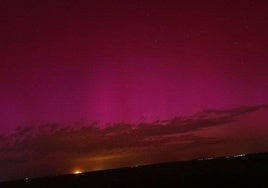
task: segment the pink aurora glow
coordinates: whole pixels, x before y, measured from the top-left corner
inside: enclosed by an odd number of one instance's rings
[[[248,105],[255,105],[268,103],[267,44],[267,22],[268,16],[266,12],[267,6],[266,1],[245,1],[241,2],[225,1],[218,2],[208,1],[201,3],[197,1],[174,2],[154,1],[120,1],[116,2],[108,1],[76,1],[58,2],[52,1],[38,2],[30,0],[22,1],[1,1],[0,15],[4,24],[0,32],[1,50],[0,86],[1,84],[0,107],[1,131],[10,131],[19,125],[32,124],[40,124],[50,122],[67,123],[97,121],[103,123],[123,122],[133,123],[165,119],[176,116],[192,114],[203,109],[212,108],[217,109]]]

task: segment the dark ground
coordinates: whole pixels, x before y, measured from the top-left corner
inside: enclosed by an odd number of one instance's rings
[[[74,187],[126,187],[130,188],[137,187],[257,187],[255,188],[264,187],[268,188],[268,154],[251,154],[243,157],[229,158],[219,158],[211,160],[196,160],[185,162],[177,162],[143,166],[132,168],[125,168],[119,169],[85,173],[77,175],[65,175],[54,177],[49,177],[25,180],[21,180],[10,182],[4,182],[0,183],[0,188],[18,187],[41,188],[45,187],[49,188]]]

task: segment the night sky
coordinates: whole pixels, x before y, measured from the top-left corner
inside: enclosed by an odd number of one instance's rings
[[[151,0],[98,0],[94,1],[78,0],[38,0],[0,0],[0,165],[9,172],[0,174],[0,179],[25,178],[15,170],[22,167],[29,176],[38,176],[61,173],[68,173],[77,168],[84,170],[91,170],[111,168],[123,166],[177,160],[185,160],[196,157],[232,154],[242,152],[268,151],[267,137],[268,133],[267,123],[268,85],[268,4],[266,0],[204,0],[171,1]],[[180,153],[189,143],[192,149],[186,152],[183,157]],[[165,156],[161,156],[174,149],[178,147],[178,152]],[[48,162],[53,161],[52,168],[48,168]],[[234,147],[235,140],[242,147]],[[32,172],[33,167],[41,170]]]

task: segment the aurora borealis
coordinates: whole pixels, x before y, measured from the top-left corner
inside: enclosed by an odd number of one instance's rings
[[[0,165],[5,164],[5,168],[10,170],[9,175],[0,175],[6,179],[22,177],[18,174],[14,175],[15,169],[22,167],[26,169],[35,166],[40,172],[29,172],[31,176],[53,174],[42,166],[52,160],[61,161],[63,157],[67,158],[58,166],[53,166],[56,173],[66,173],[79,164],[85,166],[83,170],[93,170],[97,168],[110,168],[127,165],[133,165],[129,161],[148,163],[187,159],[199,156],[233,154],[231,153],[266,151],[265,139],[267,122],[266,115],[267,111],[264,105],[268,104],[268,52],[268,4],[265,0],[225,1],[203,1],[191,0],[187,1],[137,0],[102,0],[98,1],[72,0],[62,1],[0,0],[0,16],[1,20],[0,39],[0,155]],[[219,125],[209,113],[208,119],[213,121],[202,121],[195,115],[210,109],[217,114]],[[190,144],[191,148],[185,156],[181,156],[180,150],[183,144]],[[254,106],[252,111],[233,116],[230,112],[234,109],[239,112]],[[55,124],[55,129],[47,129],[53,132],[44,133],[38,129]],[[165,157],[160,154],[169,152],[178,147],[178,152]],[[106,167],[90,166],[93,159]],[[238,140],[242,148],[231,146],[234,140]],[[114,135],[120,134],[117,141],[109,127],[116,128]],[[44,158],[37,161],[39,151],[44,153]],[[159,129],[158,123],[169,122]],[[179,127],[187,125],[185,132]],[[218,118],[218,114],[224,115],[223,120]],[[159,151],[154,148],[159,143]],[[87,131],[81,136],[83,128]],[[24,162],[32,159],[33,163]],[[72,135],[73,141],[67,139]],[[182,123],[183,118],[188,120]],[[176,118],[180,119],[171,123]],[[191,121],[196,121],[192,126]]]

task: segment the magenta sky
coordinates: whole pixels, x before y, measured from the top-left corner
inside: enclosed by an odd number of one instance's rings
[[[0,16],[1,20],[0,39],[1,46],[0,55],[1,59],[0,70],[0,131],[7,132],[19,125],[36,125],[50,122],[65,123],[96,121],[104,123],[124,122],[133,123],[144,121],[151,121],[183,115],[189,115],[201,110],[209,108],[219,109],[239,106],[268,104],[268,52],[268,13],[268,3],[264,0],[253,0],[235,1],[231,0],[217,1],[162,1],[158,0],[148,1],[139,0],[95,1],[72,0],[66,1],[0,0]]]
[[[69,173],[76,169],[86,171],[196,158],[268,151],[268,106],[268,64],[268,4],[266,0],[212,0],[208,1],[194,0],[177,1],[157,0],[0,0],[0,167],[0,181],[12,179]],[[102,126],[108,122],[114,126]],[[91,123],[98,120],[99,124]]]

